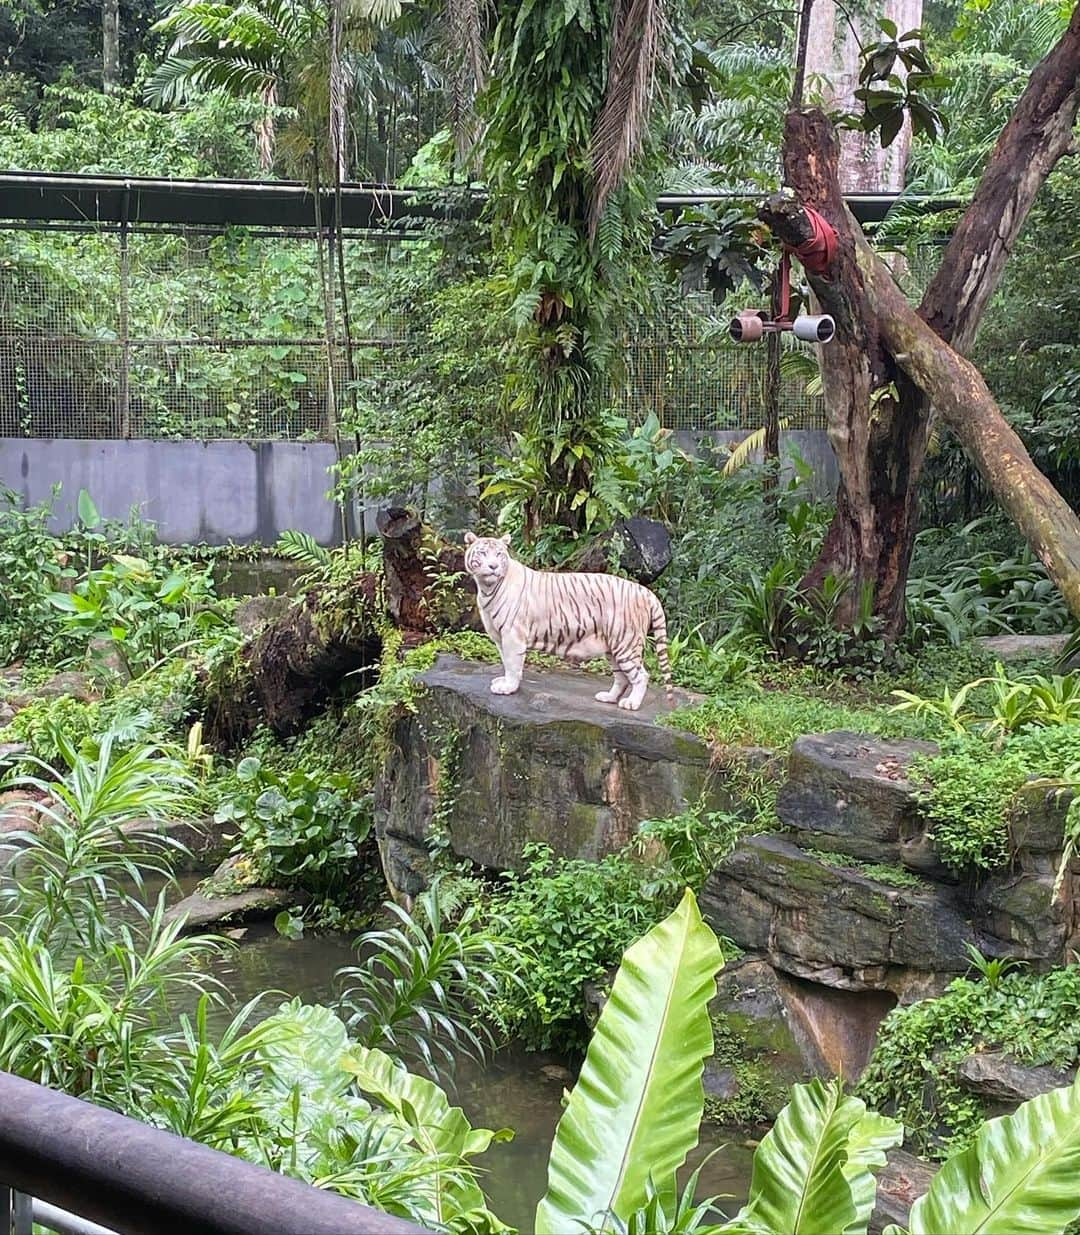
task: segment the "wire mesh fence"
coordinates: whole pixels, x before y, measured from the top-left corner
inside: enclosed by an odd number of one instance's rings
[[[375,291],[386,263],[408,259],[409,243],[383,233],[347,236],[339,263],[312,232],[167,227],[136,229],[28,225],[0,227],[0,435],[57,438],[274,439],[332,439],[350,377],[338,314],[331,308],[336,338],[327,346],[320,260],[340,265],[352,307],[353,379],[377,384],[407,373],[411,350],[418,345],[403,314],[385,312]],[[766,357],[764,347],[735,347],[710,308],[689,300],[667,320],[649,322],[627,343],[625,380],[612,399],[632,423],[654,411],[665,427],[680,430],[755,429],[762,423]],[[780,415],[792,429],[823,425],[822,401],[807,394],[803,380],[783,379]]]

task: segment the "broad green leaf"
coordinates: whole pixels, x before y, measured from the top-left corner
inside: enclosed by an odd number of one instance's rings
[[[676,1171],[697,1142],[704,1097],[701,1078],[704,1058],[712,1053],[713,1039],[706,1005],[715,993],[715,975],[723,961],[716,938],[702,919],[692,892],[687,891],[678,909],[627,950],[589,1046],[580,1075],[559,1123],[549,1162],[548,1189],[537,1209],[535,1235],[563,1235],[612,1212],[621,1220],[646,1203],[649,1175],[665,1199],[674,1197]]]
[[[857,1099],[844,1097],[842,1083],[816,1081],[794,1087],[790,1101],[755,1152],[749,1201],[733,1222],[733,1230],[751,1229],[770,1232],[774,1235],[834,1235],[855,1230],[859,1214],[847,1167],[849,1147],[853,1145],[861,1163],[850,1167],[850,1175],[855,1179],[859,1202],[865,1203],[866,1186],[861,1174],[876,1151],[884,1130],[872,1124],[859,1128],[866,1115],[865,1105]]]
[[[432,1163],[437,1219],[444,1223],[463,1212],[486,1212],[483,1194],[471,1174],[468,1158],[486,1150],[492,1142],[512,1139],[513,1133],[506,1129],[496,1132],[483,1129],[473,1129],[460,1107],[451,1107],[444,1091],[432,1081],[411,1073],[390,1057],[377,1049],[354,1046],[342,1060],[342,1065],[354,1078],[361,1091],[374,1098],[390,1111]]]
[[[1058,1235],[1080,1215],[1080,1081],[1025,1102],[1012,1114],[983,1124],[970,1148],[949,1159],[936,1175],[927,1194],[913,1205],[909,1223],[910,1235],[933,1235],[945,1231],[961,1235]]]
[[[864,1235],[875,1205],[877,1184],[873,1171],[885,1165],[887,1150],[902,1144],[904,1129],[900,1122],[873,1112],[865,1112],[853,1129],[848,1139],[847,1160],[842,1169],[851,1190],[856,1213],[855,1219],[843,1235]]]
[[[86,488],[80,490],[77,501],[77,513],[80,522],[85,529],[91,530],[97,528],[101,522],[101,517]]]
[[[305,1005],[297,998],[284,1005],[263,1024],[272,1032],[259,1048],[258,1057],[265,1070],[266,1080],[279,1090],[289,1091],[298,1086],[306,1100],[319,1103],[344,1094],[350,1085],[351,1077],[341,1060],[350,1043],[345,1025],[330,1009],[320,1005]]]

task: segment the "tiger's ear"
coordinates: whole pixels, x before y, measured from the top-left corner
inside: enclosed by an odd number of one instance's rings
[[[509,546],[512,538],[510,534],[504,534],[500,539],[503,544]]]
[[[464,542],[467,546],[473,544],[478,538],[470,531],[466,531],[464,537]]]

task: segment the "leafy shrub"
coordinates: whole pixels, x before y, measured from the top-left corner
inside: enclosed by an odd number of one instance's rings
[[[920,805],[931,826],[931,838],[942,861],[955,871],[987,871],[1002,866],[1009,858],[1008,817],[1018,790],[1031,778],[1059,778],[1080,760],[1080,725],[1074,724],[1043,728],[1031,728],[1008,738],[999,747],[978,734],[958,734],[941,742],[941,754],[914,761],[912,773],[926,781],[919,794]]]
[[[1056,633],[1069,627],[1069,616],[1063,597],[1047,575],[1043,566],[1027,547],[1010,552],[999,547],[1005,537],[1015,542],[1015,529],[998,530],[991,519],[981,518],[959,529],[926,529],[919,534],[906,594],[909,635],[915,642],[944,637],[955,647],[974,637],[1007,633],[1024,634]],[[989,527],[990,548],[980,534]]]
[[[67,695],[36,699],[20,710],[3,732],[4,740],[25,744],[35,757],[53,766],[62,759],[60,741],[65,737],[73,748],[79,749],[85,740],[101,729],[101,704],[96,702],[83,702]]]
[[[177,656],[158,665],[116,689],[101,702],[100,711],[102,724],[108,726],[121,724],[125,719],[141,714],[150,717],[152,727],[160,734],[173,734],[190,718],[195,706],[197,693],[197,673],[192,661]]]
[[[647,849],[649,842],[659,843],[679,883],[698,892],[711,872],[721,860],[729,854],[740,836],[749,830],[746,819],[730,812],[686,811],[679,815],[640,822],[638,833],[638,846]]]
[[[496,1041],[484,1017],[501,992],[521,984],[522,957],[492,925],[474,885],[438,876],[417,899],[410,914],[391,902],[384,905],[395,924],[360,936],[355,943],[362,964],[339,971],[337,977],[345,983],[340,1002],[355,1040],[365,1046],[382,1049],[436,1077],[441,1073],[452,1075],[456,1056],[467,1055],[480,1061]],[[462,905],[470,894],[473,903]]]
[[[796,457],[794,477],[770,505],[763,492],[761,468],[744,468],[732,476],[723,476],[718,469],[704,464],[687,477],[673,532],[674,558],[655,586],[670,616],[677,615],[680,625],[700,632],[704,640],[710,643],[729,633],[737,623],[746,634],[773,648],[778,646],[789,621],[790,588],[810,565],[828,523],[829,508],[812,500],[806,488],[811,472]]]
[[[112,560],[86,574],[71,592],[54,592],[49,599],[64,617],[64,632],[84,648],[95,638],[106,642],[118,652],[132,676],[137,676],[193,641],[206,629],[223,625],[224,619],[211,606],[214,596],[210,567],[181,564],[117,554]]]
[[[627,421],[619,416],[607,415],[584,422],[566,419],[553,437],[546,429],[514,434],[512,454],[497,459],[481,497],[499,499],[498,523],[528,545],[534,560],[543,563],[559,562],[572,551],[579,536],[599,534],[619,519],[639,515],[663,519],[671,517],[675,496],[695,469],[704,466],[671,445],[671,431],[662,428],[654,412],[627,434]],[[551,477],[559,467],[582,480],[581,488],[556,487]],[[529,524],[530,513],[539,506],[544,510],[544,517]]]
[[[969,1143],[981,1120],[991,1113],[988,1105],[958,1085],[955,1068],[965,1056],[982,1048],[1002,1049],[1021,1062],[1067,1068],[1077,1062],[1080,1048],[1076,1027],[1080,1006],[1080,968],[1072,966],[1038,975],[1015,971],[1004,974],[996,983],[956,978],[940,997],[893,1010],[881,1025],[871,1061],[859,1084],[859,1093],[875,1109],[897,1114],[919,1153],[942,1156],[956,1145]]]
[[[670,637],[668,651],[673,681],[683,687],[705,693],[713,693],[727,686],[740,685],[753,687],[756,683],[755,675],[760,663],[752,650],[734,645],[731,636],[725,636],[709,645],[696,629],[687,636],[677,632]]]
[[[221,803],[215,814],[215,822],[235,822],[240,830],[232,853],[250,857],[258,878],[280,886],[302,888],[326,897],[340,896],[348,889],[359,850],[373,823],[368,801],[359,796],[352,778],[344,775],[315,776],[298,767],[284,774],[266,768],[258,758],[250,755],[237,766],[238,792]]]
[[[20,496],[7,488],[0,491],[0,569],[4,582],[0,597],[0,654],[6,663],[19,657],[48,657],[55,653],[61,626],[59,616],[49,602],[49,597],[65,578],[72,578],[76,572],[67,565],[62,543],[47,530],[54,502],[48,501],[24,509]]]
[[[674,883],[655,884],[649,868],[624,854],[610,855],[599,861],[557,859],[548,846],[530,845],[523,851],[524,871],[506,875],[506,889],[492,898],[492,913],[498,919],[500,936],[530,959],[526,984],[505,990],[498,1014],[507,1031],[522,1038],[530,1048],[577,1048],[583,1045],[584,984],[600,980],[619,960],[625,948],[665,915],[673,899]]]

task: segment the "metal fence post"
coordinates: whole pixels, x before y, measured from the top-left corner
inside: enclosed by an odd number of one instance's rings
[[[130,275],[129,224],[130,190],[126,185],[124,193],[119,239],[120,247],[120,268],[119,329],[121,344],[121,363],[118,378],[118,408],[121,438],[128,439],[131,435],[130,404],[130,363],[131,357],[129,312],[130,308]]]
[[[11,1221],[11,1235],[33,1235],[32,1198],[24,1193],[12,1192]]]

